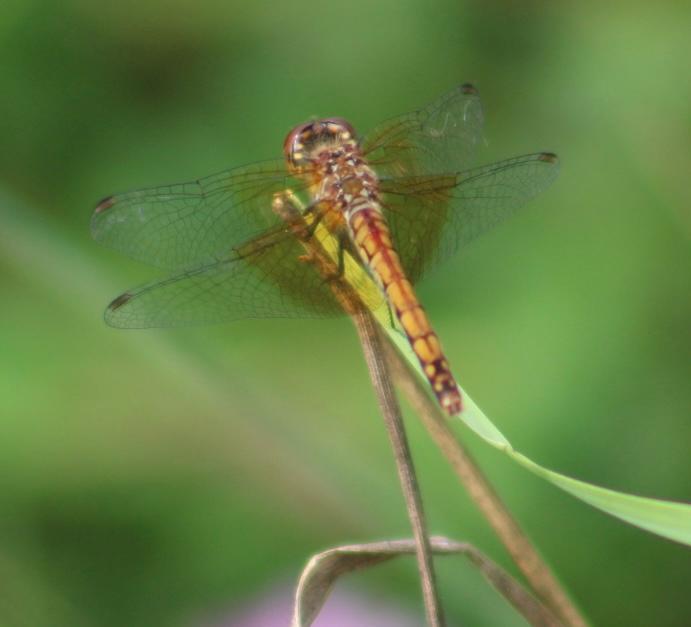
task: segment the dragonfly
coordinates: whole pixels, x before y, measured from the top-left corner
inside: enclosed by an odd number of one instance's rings
[[[345,313],[332,288],[347,266],[355,264],[375,288],[351,285],[370,308],[384,301],[407,338],[442,409],[450,416],[462,412],[461,394],[437,335],[412,287],[432,269],[547,188],[558,175],[558,156],[549,152],[532,153],[473,168],[482,135],[484,118],[477,88],[465,82],[423,108],[386,120],[360,139],[349,122],[337,117],[310,120],[291,129],[284,142],[282,158],[238,167],[185,183],[165,185],[109,196],[96,205],[91,222],[92,237],[103,244],[167,272],[163,277],[122,293],[107,306],[104,320],[113,327],[140,328],[216,323],[245,318],[294,317],[322,317]],[[316,270],[305,248],[335,244],[336,254],[332,278]]]

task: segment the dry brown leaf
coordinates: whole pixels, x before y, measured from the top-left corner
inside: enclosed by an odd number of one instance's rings
[[[294,611],[291,627],[309,627],[314,621],[329,595],[337,579],[345,573],[374,566],[399,556],[415,554],[415,541],[406,539],[362,544],[346,545],[327,550],[312,557],[301,574],[296,593]],[[485,578],[532,625],[543,627],[554,627],[562,624],[514,578],[481,552],[468,544],[454,541],[443,537],[431,537],[430,542],[434,554],[460,554],[466,556],[481,572]]]

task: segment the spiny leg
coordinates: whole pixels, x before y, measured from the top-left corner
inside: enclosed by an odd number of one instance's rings
[[[299,260],[306,263],[312,263],[318,266],[318,260],[313,249],[310,245],[310,241],[313,237],[317,227],[323,216],[322,212],[316,212],[317,202],[306,207],[299,198],[290,188],[274,194],[272,205],[273,211],[286,222],[295,237],[302,242],[307,253],[299,256]],[[329,275],[325,280],[330,280]]]
[[[309,240],[314,234],[324,215],[323,211],[317,211],[320,203],[312,203],[306,206],[296,194],[289,188],[283,191],[275,193],[273,198],[272,207],[273,211],[287,223],[292,229],[295,236],[304,241]]]
[[[272,204],[272,209],[291,229],[296,237],[301,240],[308,238],[308,225],[303,216],[305,209],[303,204],[299,197],[289,188],[285,190],[274,194]]]

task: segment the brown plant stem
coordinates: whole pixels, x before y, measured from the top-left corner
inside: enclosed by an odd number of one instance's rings
[[[512,516],[483,473],[452,431],[446,418],[415,375],[395,348],[388,342],[383,342],[384,354],[395,381],[422,419],[424,425],[437,445],[450,463],[461,482],[496,533],[536,594],[545,602],[565,624],[574,627],[585,627],[587,623],[529,539]]]
[[[369,312],[360,309],[352,315],[362,346],[368,368],[393,449],[399,477],[415,539],[416,553],[420,575],[427,622],[430,627],[441,627],[445,624],[442,607],[439,600],[429,537],[427,532],[422,500],[406,435],[399,406],[394,393],[383,351],[383,344],[378,327]]]
[[[341,270],[335,263],[334,259],[311,232],[297,198],[289,190],[274,197],[272,209],[285,222],[307,253],[303,260],[312,264],[319,273],[328,283],[335,297],[354,322],[361,343],[373,386],[383,415],[394,453],[397,469],[413,531],[426,615],[429,627],[445,627],[443,612],[438,596],[429,537],[427,532],[422,501],[398,403],[395,396],[383,351],[383,343],[377,325],[357,294],[346,281]]]

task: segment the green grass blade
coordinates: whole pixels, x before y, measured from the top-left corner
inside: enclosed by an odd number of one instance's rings
[[[514,449],[506,438],[486,416],[465,391],[461,391],[464,397],[464,411],[459,417],[472,431],[492,446],[501,450],[518,463],[540,477],[594,507],[631,524],[661,536],[691,546],[691,505],[682,503],[638,496],[611,490],[569,477],[543,467]],[[402,334],[385,322],[383,316],[379,314],[378,318],[394,343],[417,374],[427,385],[427,381],[419,367],[417,359]]]

